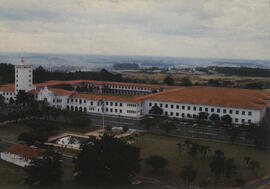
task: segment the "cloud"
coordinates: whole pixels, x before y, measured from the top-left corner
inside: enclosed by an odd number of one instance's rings
[[[270,26],[268,22],[270,18],[270,11],[266,0],[231,0],[225,1],[207,0],[203,1],[199,0],[93,0],[39,0],[0,0],[1,5],[0,12],[0,51],[17,51],[38,52],[71,53],[108,54],[168,56],[210,57],[231,58],[270,59],[270,55],[267,51],[270,47]]]

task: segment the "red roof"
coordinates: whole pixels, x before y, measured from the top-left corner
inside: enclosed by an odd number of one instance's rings
[[[15,85],[13,84],[8,84],[0,86],[0,91],[14,92],[15,90]]]
[[[76,93],[74,91],[70,91],[62,89],[54,88],[50,88],[49,90],[56,94],[61,96],[64,95],[70,95]]]
[[[263,109],[267,103],[270,103],[270,91],[260,90],[239,89],[233,88],[211,87],[197,86],[192,87],[184,87],[177,89],[173,90],[169,90],[161,93],[157,93],[145,98],[145,99],[161,101],[186,103],[197,104],[231,107],[246,108],[255,109]]]
[[[91,100],[97,100],[95,101],[102,100],[113,101],[130,102],[139,102],[141,101],[140,98],[136,97],[128,97],[120,96],[106,95],[92,94],[88,94],[78,93],[73,95],[70,97],[75,98],[81,98]]]
[[[31,159],[38,158],[41,154],[41,152],[39,150],[26,146],[22,144],[16,144],[7,149],[7,153],[8,152],[12,154],[15,154],[26,159]]]

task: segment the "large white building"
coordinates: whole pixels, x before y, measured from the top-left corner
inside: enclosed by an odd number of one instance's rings
[[[254,90],[230,88],[212,87],[199,86],[187,87],[141,84],[135,83],[127,83],[87,80],[59,81],[49,81],[32,85],[32,66],[27,66],[16,66],[15,78],[15,84],[9,84],[0,87],[0,93],[5,97],[5,101],[8,103],[10,99],[15,97],[17,90],[24,90],[30,93],[34,94],[35,98],[40,101],[45,100],[52,106],[61,109],[66,109],[72,111],[81,111],[90,113],[102,114],[104,109],[104,114],[118,116],[122,116],[134,118],[139,118],[148,114],[152,107],[156,105],[163,109],[163,114],[172,117],[187,119],[193,119],[197,117],[200,112],[207,112],[211,117],[211,114],[217,114],[221,117],[228,114],[232,119],[232,122],[236,124],[258,123],[262,120],[266,113],[267,108],[270,108],[270,91],[262,90]],[[70,91],[56,88],[61,85],[70,85],[74,89]],[[77,92],[79,88],[84,88],[91,89],[91,92]],[[18,78],[22,78],[21,82],[16,80]]]

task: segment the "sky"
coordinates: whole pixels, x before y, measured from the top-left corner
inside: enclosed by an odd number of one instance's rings
[[[0,0],[0,52],[60,53],[85,54],[128,55],[189,57],[227,58],[246,59],[257,59],[270,60],[270,0]]]

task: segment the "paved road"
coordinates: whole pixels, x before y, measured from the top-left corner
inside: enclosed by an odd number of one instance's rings
[[[267,177],[262,179],[256,182],[251,184],[244,187],[242,188],[245,189],[258,189],[265,185],[270,183],[270,176]]]

